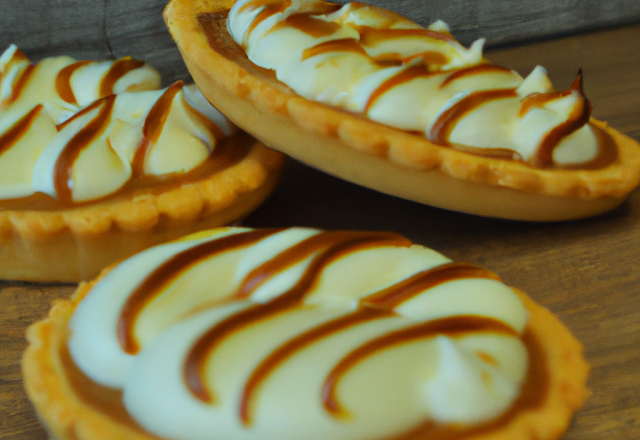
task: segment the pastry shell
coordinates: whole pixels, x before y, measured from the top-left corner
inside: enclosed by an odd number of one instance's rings
[[[234,0],[172,0],[164,11],[165,21],[195,81],[208,99],[239,126],[270,146],[312,166],[344,179],[385,193],[441,208],[485,216],[530,221],[556,221],[594,216],[619,206],[640,182],[640,144],[603,123],[592,119],[591,123],[606,132],[617,146],[617,160],[602,169],[539,169],[522,162],[480,156],[435,144],[423,137],[374,122],[362,116],[302,98],[274,77],[273,73],[251,63],[240,46],[230,36],[226,27],[226,16]]]
[[[279,182],[283,160],[283,155],[269,149],[244,133],[239,133],[224,141],[248,145],[248,154],[228,167],[193,181],[135,190],[109,199],[68,209],[53,210],[3,209],[0,200],[0,279],[46,282],[77,282],[94,278],[109,264],[150,246],[177,238],[191,232],[232,223],[251,212],[269,196]]]
[[[68,322],[78,304],[96,281],[89,283],[82,283],[71,299],[56,302],[45,320],[33,324],[27,331],[28,347],[22,359],[22,369],[26,390],[40,418],[53,440],[148,440],[159,438],[147,432],[130,419],[119,402],[120,393],[97,385],[78,373],[66,349],[66,343],[69,335]],[[580,407],[589,394],[585,386],[589,368],[582,355],[582,347],[556,317],[522,293],[518,292],[530,314],[527,328],[539,347],[547,375],[546,383],[532,385],[546,387],[540,402],[535,405],[527,407],[498,425],[498,430],[491,424],[466,436],[464,440],[549,440],[559,438],[565,431],[575,410]]]

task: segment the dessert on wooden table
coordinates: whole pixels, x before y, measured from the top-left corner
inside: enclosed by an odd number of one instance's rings
[[[76,61],[66,56],[47,58],[34,64],[13,44],[0,58],[0,279],[75,282],[94,277],[108,264],[144,248],[191,232],[234,222],[253,209],[270,194],[278,180],[282,157],[239,130],[211,105],[195,86],[179,82],[160,90],[160,75],[144,62],[127,58],[101,62]]]
[[[543,67],[536,67],[525,79],[510,69],[490,64],[482,55],[483,39],[466,48],[459,44],[442,21],[425,28],[389,11],[357,2],[341,5],[312,0],[173,0],[164,12],[166,22],[196,83],[208,99],[234,122],[270,146],[324,171],[377,190],[438,207],[487,216],[538,221],[566,220],[599,214],[620,205],[640,181],[640,145],[604,123],[590,118],[591,107],[582,89],[582,73],[568,90],[555,91]]]
[[[292,439],[498,439],[541,440],[559,438],[588,394],[585,383],[588,372],[581,346],[556,317],[522,293],[505,285],[496,274],[478,267],[452,261],[430,249],[415,244],[394,233],[314,230],[302,228],[280,229],[218,228],[152,247],[107,268],[96,280],[81,284],[73,298],[55,304],[48,318],[31,326],[26,334],[30,343],[22,362],[26,389],[51,437],[58,440],[131,439]]]

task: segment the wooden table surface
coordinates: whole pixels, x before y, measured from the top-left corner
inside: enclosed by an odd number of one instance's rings
[[[632,194],[629,201],[611,213],[591,219],[553,224],[536,224],[488,219],[445,211],[390,197],[344,182],[290,160],[281,186],[268,202],[246,220],[245,225],[260,227],[309,226],[333,229],[395,230],[417,242],[434,248],[455,260],[482,265],[499,273],[507,283],[528,292],[533,298],[556,313],[585,345],[586,356],[593,367],[589,382],[593,395],[575,417],[564,440],[623,440],[640,439],[640,263],[640,190]],[[568,88],[580,66],[584,71],[585,89],[594,107],[593,114],[636,139],[640,139],[640,25],[626,27],[495,51],[488,55],[491,60],[526,73],[537,64],[545,65],[557,88]],[[0,439],[33,440],[46,438],[22,389],[19,360],[25,346],[24,331],[31,322],[44,317],[53,300],[70,295],[75,286],[8,283],[0,281]]]

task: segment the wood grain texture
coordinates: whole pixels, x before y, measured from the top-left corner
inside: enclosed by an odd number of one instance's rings
[[[434,248],[455,260],[484,266],[499,273],[507,284],[516,286],[556,313],[583,343],[592,369],[589,385],[594,394],[576,415],[564,440],[636,440],[640,438],[640,266],[640,193],[637,189],[625,204],[610,213],[596,218],[553,224],[536,224],[488,219],[440,210],[384,195],[342,181],[290,160],[281,187],[259,210],[245,220],[245,225],[257,227],[307,226],[334,229],[394,230],[415,241]],[[546,66],[555,84],[564,88],[571,83],[579,67],[583,67],[586,91],[593,104],[595,116],[640,140],[640,25],[506,49],[490,53],[488,58],[526,73],[537,63]],[[23,440],[45,440],[47,434],[40,428],[21,387],[19,361],[24,345],[23,333],[29,323],[44,316],[53,298],[68,296],[74,288],[67,286],[46,286],[0,283],[0,439]]]
[[[48,438],[38,421],[23,389],[21,376],[20,361],[22,353],[26,347],[26,341],[24,337],[25,330],[30,323],[45,317],[55,299],[67,297],[75,290],[75,286],[69,285],[55,285],[51,286],[17,283],[9,283],[0,281],[0,439],[44,439]]]
[[[96,59],[115,58],[127,55],[146,60],[160,70],[166,83],[187,78],[188,74],[161,18],[161,13],[168,0],[1,0],[0,5],[0,51],[14,42],[34,60],[47,56],[66,54],[79,59]],[[571,34],[610,26],[640,22],[640,0],[527,0],[371,0],[370,3],[377,4],[405,15],[426,26],[438,19],[448,22],[455,36],[466,45],[478,38],[486,36],[488,45],[492,46]]]

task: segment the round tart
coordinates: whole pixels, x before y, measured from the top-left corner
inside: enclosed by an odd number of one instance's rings
[[[55,304],[48,318],[31,326],[26,334],[30,344],[22,360],[25,387],[45,426],[56,440],[139,439],[320,439],[490,439],[549,440],[559,438],[588,394],[585,385],[588,372],[580,344],[551,313],[517,290],[504,285],[496,274],[481,268],[452,261],[395,233],[378,232],[326,231],[300,228],[265,230],[242,228],[218,228],[152,247],[106,269],[95,281],[81,284],[73,298]]]
[[[267,148],[232,124],[209,103],[194,85],[185,86],[181,81],[161,90],[159,73],[145,63],[129,59],[101,62],[78,62],[68,57],[47,58],[34,65],[13,45],[0,58],[0,78],[2,85],[0,104],[0,279],[57,282],[77,282],[95,277],[106,265],[149,246],[179,237],[191,232],[232,223],[258,206],[274,189],[280,175],[282,155]]]
[[[482,39],[467,49],[454,40],[443,22],[437,22],[426,29],[387,10],[355,2],[343,6],[321,1],[251,0],[173,0],[165,9],[165,20],[196,83],[213,104],[240,126],[271,147],[338,177],[393,195],[447,209],[486,216],[535,221],[554,221],[592,216],[617,207],[640,182],[640,147],[637,142],[589,116],[591,107],[581,88],[581,74],[569,90],[555,92],[543,68],[537,67],[525,78],[508,69],[492,65],[482,56]]]

